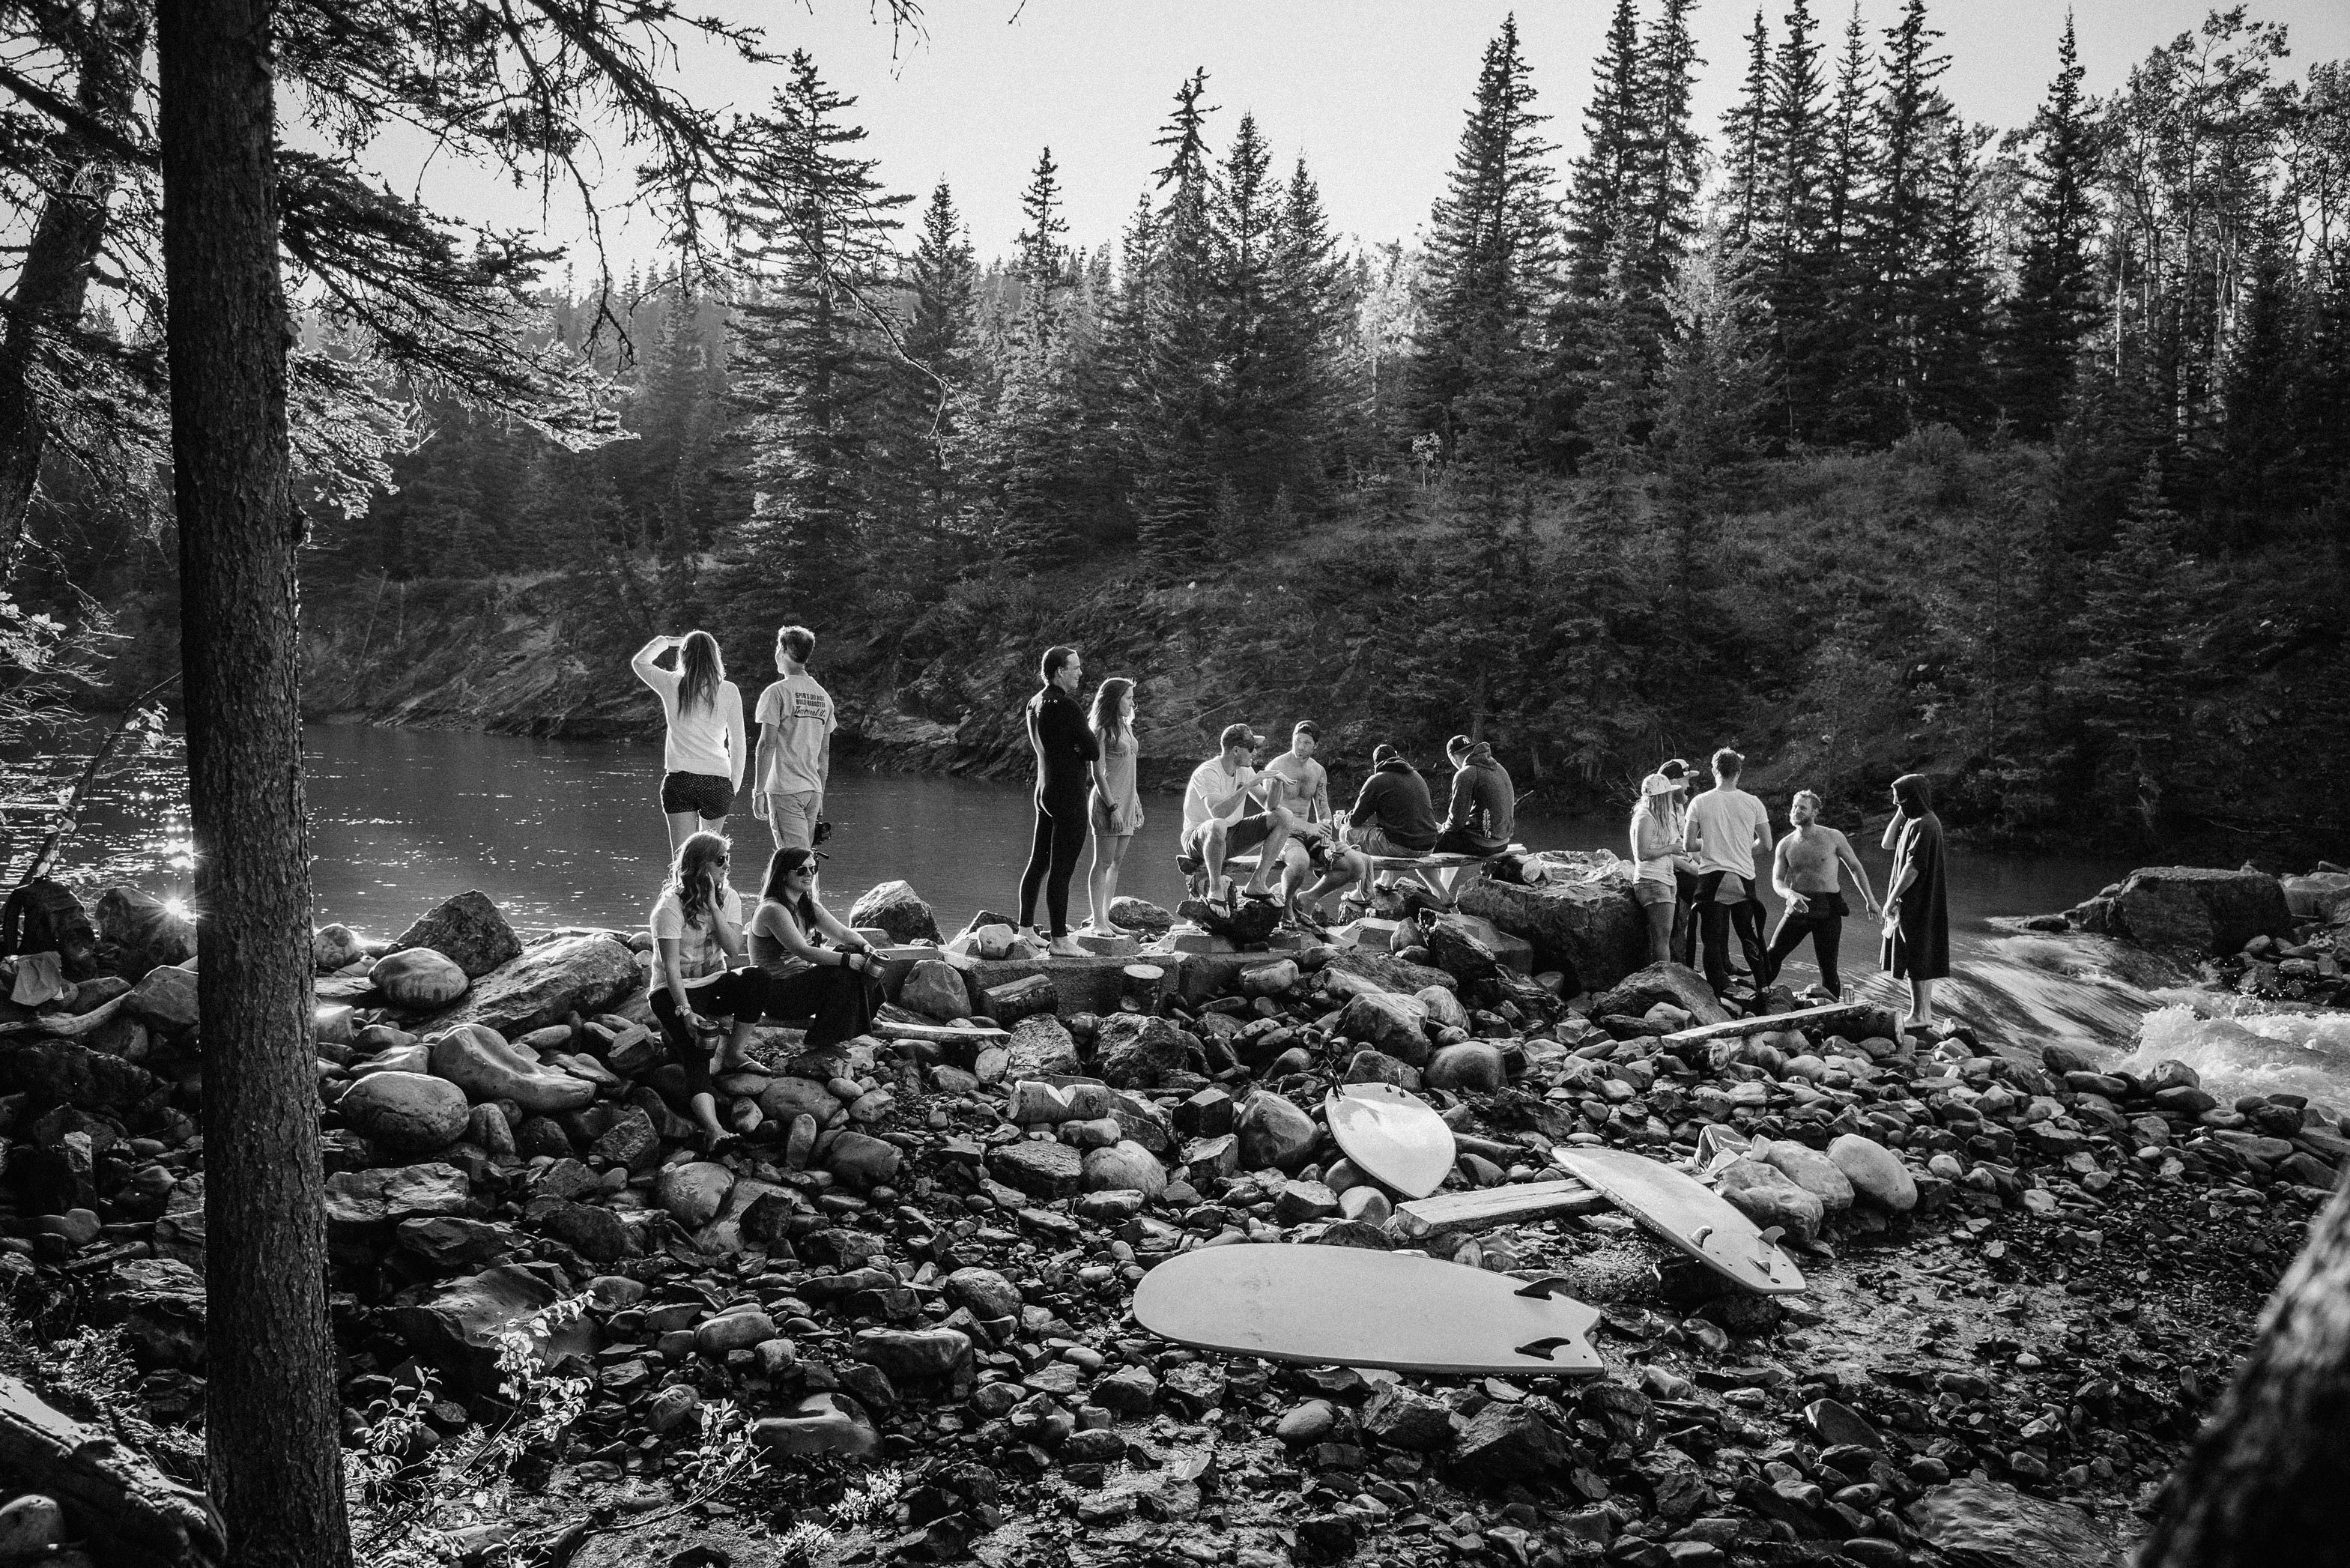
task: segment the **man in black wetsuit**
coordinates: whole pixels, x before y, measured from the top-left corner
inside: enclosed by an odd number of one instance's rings
[[[1040,663],[1041,687],[1025,706],[1025,726],[1037,763],[1035,825],[1031,853],[1020,886],[1019,936],[1035,943],[1035,913],[1040,888],[1045,893],[1051,923],[1050,953],[1058,956],[1083,956],[1086,950],[1067,932],[1069,883],[1088,836],[1087,804],[1099,757],[1099,747],[1075,697],[1084,672],[1076,649],[1057,644],[1045,651]]]

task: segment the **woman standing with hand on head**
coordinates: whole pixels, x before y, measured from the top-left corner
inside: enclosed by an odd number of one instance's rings
[[[666,722],[660,805],[666,820],[672,856],[694,832],[720,832],[730,813],[747,757],[740,690],[727,680],[718,645],[710,633],[697,629],[681,637],[656,635],[630,659],[630,669],[660,697]],[[673,650],[678,654],[673,668],[663,668],[657,661],[662,653]]]
[[[1684,828],[1678,782],[1659,772],[1645,777],[1630,822],[1630,839],[1637,872],[1632,889],[1647,920],[1651,962],[1661,963],[1673,960],[1677,896],[1677,873],[1690,863],[1681,847]]]
[[[1144,819],[1137,784],[1138,746],[1135,732],[1134,681],[1113,676],[1099,684],[1087,723],[1098,744],[1095,785],[1088,804],[1093,855],[1088,875],[1088,928],[1099,936],[1118,934],[1108,911],[1116,897],[1120,862]]]
[[[1904,1031],[1927,1030],[1933,1023],[1932,988],[1934,981],[1950,974],[1943,828],[1932,807],[1929,783],[1924,775],[1910,773],[1897,779],[1890,788],[1897,812],[1881,842],[1895,854],[1885,907],[1881,963],[1886,971],[1908,982],[1912,1003]]]

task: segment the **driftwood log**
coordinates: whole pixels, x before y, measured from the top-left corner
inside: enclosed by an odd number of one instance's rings
[[[38,1492],[60,1503],[74,1536],[89,1543],[95,1559],[111,1568],[214,1568],[227,1560],[222,1523],[205,1494],[169,1480],[142,1456],[103,1430],[65,1417],[15,1377],[0,1376],[0,1480],[10,1491]]]
[[[2142,1568],[2350,1568],[2350,1532],[2343,1529],[2342,1500],[2350,1494],[2350,1189],[2338,1187],[2302,1251],[2263,1311],[2251,1356],[2166,1488],[2159,1521],[2137,1561]]]

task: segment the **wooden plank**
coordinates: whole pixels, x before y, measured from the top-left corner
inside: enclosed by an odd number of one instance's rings
[[[1866,1016],[1883,1011],[1873,1002],[1839,1002],[1820,1005],[1783,1013],[1759,1015],[1682,1030],[1661,1037],[1666,1047],[1677,1047],[1787,1029],[1812,1026],[1828,1026],[1860,1022]]]
[[[1503,1224],[1526,1222],[1592,1213],[1612,1207],[1606,1196],[1575,1179],[1558,1179],[1510,1185],[1416,1199],[1398,1206],[1398,1211],[1426,1227],[1425,1234],[1444,1231],[1478,1231]]]
[[[966,1027],[925,1024],[877,1018],[868,1032],[879,1038],[941,1043],[969,1042],[983,1044],[1008,1040],[1009,1033],[1003,1029],[977,1026]]]

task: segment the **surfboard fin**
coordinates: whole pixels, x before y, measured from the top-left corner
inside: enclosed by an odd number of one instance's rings
[[[1516,1296],[1548,1300],[1556,1297],[1572,1284],[1565,1276],[1554,1274],[1530,1282],[1513,1293]]]
[[[1555,1360],[1555,1353],[1559,1348],[1580,1345],[1580,1341],[1573,1336],[1552,1336],[1533,1341],[1514,1347],[1514,1353],[1548,1361]]]

